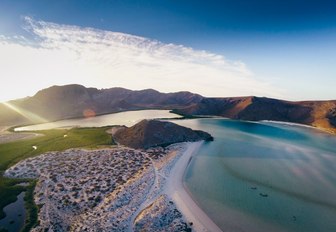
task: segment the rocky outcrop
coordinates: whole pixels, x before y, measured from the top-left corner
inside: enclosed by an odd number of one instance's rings
[[[334,126],[335,128],[336,126],[336,107],[331,109],[330,109],[327,115],[327,117],[329,120],[330,124]]]
[[[133,126],[128,128],[124,127],[116,131],[112,138],[118,143],[132,148],[139,149],[146,149],[150,147],[163,146],[167,146],[171,144],[182,142],[193,142],[203,140],[208,141],[212,141],[213,137],[209,134],[203,131],[193,130],[189,128],[183,127],[173,123],[155,120],[142,120],[142,121]]]

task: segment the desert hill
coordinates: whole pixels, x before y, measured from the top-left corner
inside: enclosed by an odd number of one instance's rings
[[[197,130],[193,130],[173,123],[155,120],[143,120],[130,128],[124,127],[118,130],[114,133],[113,138],[117,143],[130,147],[137,149],[146,149],[150,147],[162,146],[166,146],[172,144],[182,142],[193,142],[203,140],[208,141],[212,141],[213,137],[209,134],[205,132]]]

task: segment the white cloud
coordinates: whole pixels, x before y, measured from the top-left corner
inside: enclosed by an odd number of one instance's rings
[[[25,29],[34,35],[35,41],[30,41],[24,38],[10,38],[0,37],[0,75],[3,80],[1,87],[1,100],[31,95],[40,89],[56,84],[60,85],[72,83],[76,83],[91,87],[106,88],[118,86],[133,89],[153,88],[165,92],[186,90],[199,93],[208,96],[229,96],[254,95],[279,96],[278,92],[268,84],[257,80],[243,62],[226,60],[223,56],[205,51],[196,50],[180,45],[162,43],[158,41],[132,35],[89,28],[84,28],[76,26],[63,25],[41,21],[36,21],[30,18],[25,17],[26,25]]]

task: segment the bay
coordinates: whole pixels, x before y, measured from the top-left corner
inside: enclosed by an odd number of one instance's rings
[[[191,120],[177,120],[173,122],[184,126],[209,132],[214,136],[215,140],[204,144],[191,162],[184,179],[186,187],[196,201],[223,231],[336,231],[336,137],[311,128],[267,122],[258,123],[237,121],[226,119],[195,119]]]
[[[120,125],[131,126],[144,119],[167,118],[175,118],[180,117],[179,115],[172,113],[168,110],[139,110],[137,111],[128,111],[97,116],[95,117],[83,118],[62,120],[54,122],[50,122],[46,123],[27,126],[15,128],[15,131],[24,131],[45,130],[58,128],[79,127],[100,127],[112,125]]]

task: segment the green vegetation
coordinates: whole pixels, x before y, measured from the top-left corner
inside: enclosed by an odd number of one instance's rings
[[[9,204],[16,201],[16,197],[21,191],[26,191],[25,200],[25,204],[27,211],[26,221],[24,231],[29,231],[37,222],[37,213],[38,209],[33,200],[33,193],[36,182],[35,180],[15,179],[6,178],[2,176],[4,171],[8,168],[21,160],[31,157],[36,156],[49,151],[63,151],[70,148],[97,148],[97,147],[111,144],[111,136],[105,132],[109,127],[103,127],[101,128],[75,128],[67,130],[65,129],[59,129],[42,131],[38,131],[42,136],[27,140],[23,140],[4,144],[0,144],[0,219],[5,217],[3,210],[4,207]],[[29,181],[29,186],[18,186],[17,183],[26,182]],[[38,148],[34,150],[33,145]]]
[[[25,206],[27,214],[24,228],[20,231],[25,232],[29,232],[31,228],[33,228],[37,223],[38,219],[37,214],[38,216],[38,208],[35,204],[34,199],[34,189],[36,184],[36,180],[32,180],[30,184],[27,188],[24,199],[25,201]]]

